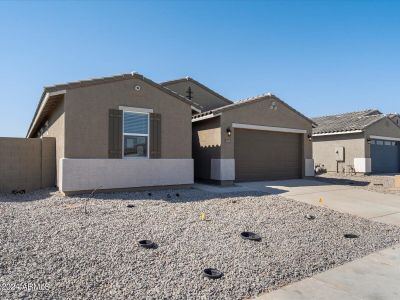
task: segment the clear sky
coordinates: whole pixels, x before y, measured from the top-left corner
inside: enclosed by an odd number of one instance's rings
[[[136,71],[158,82],[189,75],[233,101],[270,91],[306,115],[315,116],[378,107],[383,112],[400,112],[400,1],[230,1],[132,2],[15,2],[0,1],[0,136],[25,136],[44,86],[53,84]]]

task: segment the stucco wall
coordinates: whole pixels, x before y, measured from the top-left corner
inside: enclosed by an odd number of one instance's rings
[[[337,170],[342,173],[342,168],[348,165],[354,166],[354,158],[365,158],[365,141],[363,133],[355,134],[339,135],[323,136],[317,137],[313,137],[313,156],[315,164],[324,164],[328,172],[337,172]],[[335,147],[344,147],[344,155],[345,161],[336,163]]]
[[[222,134],[221,141],[221,158],[229,159],[230,158],[234,158],[234,147],[235,131],[232,127],[232,123],[237,123],[285,128],[298,129],[307,130],[308,134],[311,134],[312,128],[312,124],[304,118],[300,116],[295,112],[274,99],[267,98],[264,100],[245,105],[239,106],[233,109],[222,112],[221,119],[221,130]],[[303,170],[305,170],[304,164],[306,159],[312,159],[312,143],[307,139],[307,134],[303,134]],[[270,109],[272,101],[275,101],[277,105],[277,109],[275,110]],[[226,130],[227,128],[231,128],[231,137],[227,137]]]
[[[71,192],[88,191],[95,189],[107,190],[114,189],[122,189],[140,187],[169,186],[193,184],[193,159],[129,159],[125,160],[119,159],[62,159],[60,163],[60,175],[61,181],[60,190],[65,193]]]
[[[218,97],[214,94],[203,88],[199,86],[195,83],[191,81],[181,81],[176,83],[165,85],[170,89],[186,97],[187,95],[187,90],[190,85],[192,93],[192,100],[202,106],[202,111],[205,111],[224,106],[230,103]]]
[[[220,117],[214,118],[196,122],[193,122],[193,153],[195,176],[196,179],[210,179],[211,173],[211,159],[220,159],[221,141]]]
[[[117,109],[122,106],[153,109],[153,113],[161,113],[161,158],[191,158],[192,154],[191,129],[191,106],[136,78],[127,80],[79,88],[68,90],[65,97],[65,158],[108,158],[108,119],[109,109]],[[135,91],[135,86],[140,86],[140,91]]]
[[[20,138],[0,138],[0,192],[10,192],[14,190],[21,190],[30,191],[46,187],[51,187],[55,185],[55,139],[51,138],[34,138],[30,139]]]
[[[372,125],[365,130],[365,134],[368,139],[371,136],[380,136],[389,137],[400,138],[400,128],[387,118],[385,118]],[[370,144],[366,143],[365,144],[365,149],[366,157],[370,157]]]
[[[64,157],[65,153],[65,121],[64,104],[64,100],[61,100],[49,117],[48,120],[49,124],[48,129],[44,132],[43,136],[48,137],[54,137],[56,145],[55,150],[56,172],[56,183],[58,187],[58,174],[57,170],[59,170],[59,163],[60,159]]]

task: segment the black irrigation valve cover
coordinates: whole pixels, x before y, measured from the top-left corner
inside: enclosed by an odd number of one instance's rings
[[[261,237],[258,235],[252,232],[242,232],[241,235],[242,238],[248,240],[257,241],[261,241]]]
[[[347,238],[352,239],[360,237],[359,236],[355,234],[350,233],[348,234],[344,234],[344,237]]]
[[[150,240],[141,240],[138,242],[141,247],[149,249],[151,248],[155,248],[155,246],[156,246],[154,242]]]
[[[208,269],[204,269],[203,273],[205,277],[212,279],[218,279],[222,277],[223,275],[224,274],[220,271],[216,269],[212,268],[206,268]]]
[[[314,220],[316,217],[313,215],[308,214],[304,216],[306,217],[305,218],[309,220]]]

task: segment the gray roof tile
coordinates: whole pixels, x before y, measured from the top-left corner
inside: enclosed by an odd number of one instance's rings
[[[378,110],[374,109],[370,109],[362,111],[345,113],[341,114],[326,116],[311,118],[317,125],[317,127],[313,129],[313,134],[319,134],[341,132],[360,130],[363,130],[367,127],[380,120],[381,119],[387,117]]]

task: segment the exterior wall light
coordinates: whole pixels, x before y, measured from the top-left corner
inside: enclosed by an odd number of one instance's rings
[[[371,138],[367,138],[366,140],[369,145],[371,142]]]
[[[228,136],[231,136],[231,130],[229,126],[226,130]]]
[[[308,134],[307,137],[309,141],[312,141],[312,135],[310,134]]]

